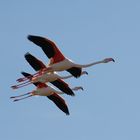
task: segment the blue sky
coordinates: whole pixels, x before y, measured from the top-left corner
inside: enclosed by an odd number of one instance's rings
[[[75,0],[68,1],[64,0],[29,0],[20,1],[16,0],[9,1],[7,0],[0,0],[0,63],[1,67],[0,74],[0,81],[1,85],[0,92],[0,139],[9,140],[23,140],[28,139],[33,140],[44,139],[59,140],[65,140],[78,139],[83,140],[87,139],[106,140],[139,140],[140,136],[139,132],[140,128],[140,96],[139,77],[140,68],[139,64],[140,56],[140,43],[139,39],[140,33],[140,2],[137,0]],[[9,98],[10,96],[25,93],[34,89],[34,86],[30,86],[14,91],[9,87],[17,82],[14,81],[21,76],[19,72],[24,71],[34,73],[33,69],[27,64],[24,58],[24,53],[29,52],[41,59],[44,63],[48,64],[48,59],[38,47],[29,42],[26,38],[28,34],[41,35],[54,40],[64,54],[75,62],[83,64],[94,61],[100,60],[107,57],[113,57],[116,61],[116,63],[103,64],[92,67],[86,69],[90,75],[76,79],[69,79],[67,81],[71,87],[82,85],[85,90],[76,92],[76,96],[74,97],[63,95],[68,105],[70,112],[70,116],[67,116],[45,97],[36,97],[19,102],[13,103]]]

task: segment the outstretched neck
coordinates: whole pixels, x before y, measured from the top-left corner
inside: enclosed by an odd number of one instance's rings
[[[69,76],[59,76],[60,79],[67,79],[73,77],[72,75],[67,75]]]
[[[84,65],[76,64],[77,67],[84,68],[92,66],[98,64],[103,63],[103,61],[96,61],[98,62],[94,62],[87,64]]]

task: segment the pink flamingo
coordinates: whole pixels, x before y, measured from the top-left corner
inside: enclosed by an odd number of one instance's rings
[[[54,94],[47,96],[46,97],[50,100],[61,110],[65,113],[67,114],[65,115],[69,115],[69,110],[67,105],[65,101],[62,97],[55,93]],[[26,77],[32,76],[31,75],[31,74],[24,72],[22,72],[22,75]],[[41,84],[43,83],[38,82],[33,84],[37,87],[44,84]],[[46,87],[45,83],[44,86],[45,87]]]
[[[37,84],[36,82],[37,86],[36,90],[34,90],[25,94],[22,94],[18,96],[13,96],[9,98],[14,99],[13,101],[16,102],[14,101],[18,101],[34,96],[38,96],[36,95],[41,96],[47,96],[48,98],[56,103],[57,103],[57,105],[62,111],[66,113],[66,115],[69,115],[69,112],[67,106],[65,102],[58,94],[63,94],[65,93],[56,90],[50,86],[49,86],[44,83],[39,83]],[[82,87],[75,87],[71,89],[75,91],[82,89],[80,90],[84,90],[83,89]],[[62,107],[59,106],[63,105],[62,106]],[[55,101],[54,99],[55,97]]]
[[[40,76],[35,76],[37,77],[33,76],[33,77],[28,79],[26,82],[16,85],[11,86],[11,88],[15,89],[23,87],[37,82],[46,83],[55,81],[59,79],[67,79],[73,77],[73,75],[63,76],[58,75],[56,72],[48,72],[50,73],[46,73]],[[84,70],[81,74],[81,75],[86,74],[88,73],[85,71]],[[20,79],[17,80],[20,82]]]
[[[106,58],[100,61],[95,62],[88,64],[83,65],[74,63],[73,61],[65,57],[57,47],[55,43],[52,41],[46,38],[39,36],[29,35],[28,38],[30,41],[41,47],[44,52],[50,60],[50,65],[43,69],[39,72],[34,75],[40,75],[45,72],[62,71],[66,70],[67,71],[73,75],[74,77],[78,77],[81,76],[82,68],[90,67],[91,66],[102,63],[107,63],[111,61],[115,62],[116,61],[112,58]]]
[[[38,95],[39,96],[49,96],[54,94],[52,93],[60,94],[64,94],[64,92],[61,92],[56,90],[52,87],[47,85],[48,84],[42,83],[41,83],[37,86],[36,90],[34,90],[25,94],[24,94],[17,96],[13,96],[9,98],[19,98],[14,100],[15,101],[17,101],[22,100],[26,98],[30,98],[29,97]],[[80,89],[83,90],[83,88],[81,87],[75,87],[71,89],[74,91],[76,91]],[[24,95],[28,95],[28,96],[21,98],[18,97],[26,96]]]

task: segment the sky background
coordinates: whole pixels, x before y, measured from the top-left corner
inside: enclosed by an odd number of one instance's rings
[[[55,140],[122,140],[140,140],[140,82],[140,67],[139,63],[140,59],[140,0],[51,0],[11,0],[1,0],[0,5],[0,84],[0,140],[44,140],[48,139]],[[63,97],[69,106],[70,116],[67,116],[56,107],[51,101],[44,97],[35,97],[22,101],[14,103],[8,97],[25,93],[35,89],[33,85],[14,91],[9,87],[16,83],[16,79],[23,76],[19,73],[22,71],[33,73],[35,72],[24,59],[24,54],[28,51],[40,59],[47,65],[48,59],[38,47],[27,40],[28,34],[45,36],[54,41],[63,53],[69,58],[77,63],[84,64],[95,61],[101,60],[107,57],[113,57],[117,63],[100,64],[86,69],[90,75],[83,76],[78,79],[73,78],[66,80],[71,87],[78,86],[83,86],[84,91],[77,91],[74,98],[63,94]],[[59,73],[63,75],[69,73]]]

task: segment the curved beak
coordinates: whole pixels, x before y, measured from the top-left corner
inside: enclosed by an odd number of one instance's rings
[[[85,74],[88,75],[88,72],[85,71]]]
[[[115,62],[115,61],[112,57],[112,61]]]

